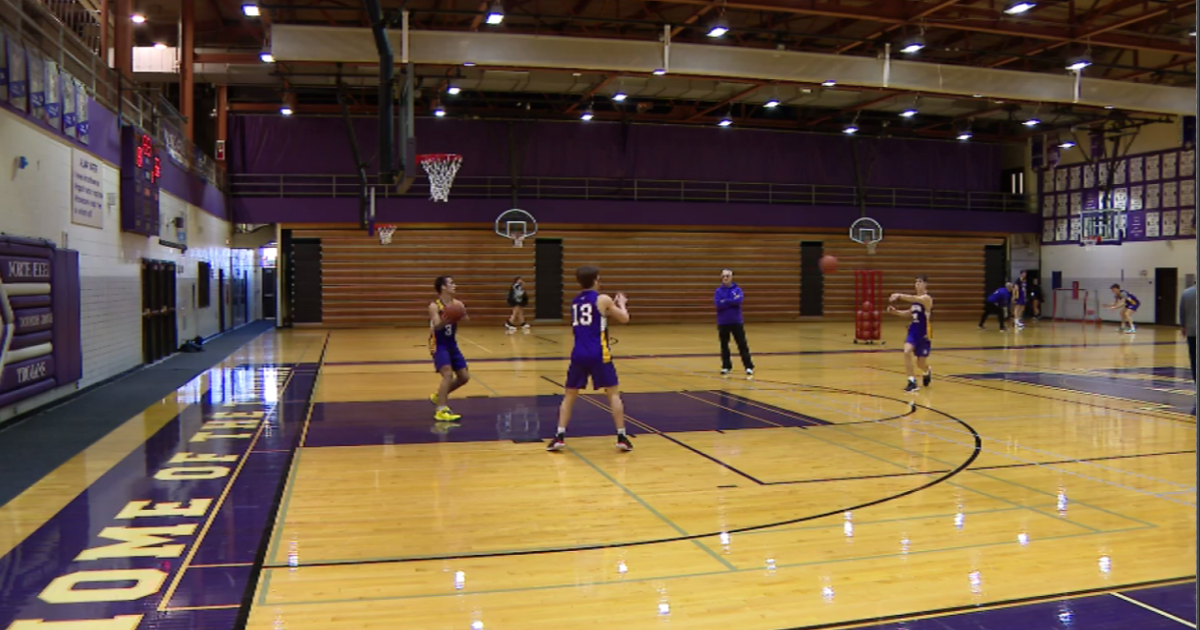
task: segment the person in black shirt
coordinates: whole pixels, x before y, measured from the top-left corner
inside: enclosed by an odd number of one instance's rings
[[[525,334],[531,334],[531,329],[529,323],[525,320],[524,311],[524,307],[528,305],[529,298],[523,286],[522,277],[518,276],[514,280],[510,288],[507,299],[508,305],[513,308],[509,320],[505,323],[506,334],[512,334],[516,332],[517,327],[521,327]]]

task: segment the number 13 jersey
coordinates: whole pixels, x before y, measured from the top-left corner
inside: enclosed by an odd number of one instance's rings
[[[594,290],[584,290],[572,300],[572,325],[575,342],[571,356],[572,362],[596,362],[611,363],[611,355],[607,327],[607,317],[599,312],[598,301],[599,294]]]

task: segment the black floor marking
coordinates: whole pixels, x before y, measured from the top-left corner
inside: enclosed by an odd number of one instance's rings
[[[717,537],[721,534],[736,534],[805,522],[842,514],[847,511],[859,510],[899,499],[927,489],[947,481],[970,467],[982,451],[982,438],[971,425],[949,413],[922,405],[913,405],[945,417],[965,427],[973,437],[974,443],[969,456],[957,467],[939,477],[916,487],[885,497],[850,506],[842,506],[820,513],[781,521],[719,531],[636,541],[569,546],[548,549],[449,554],[438,556],[320,562],[301,564],[300,567],[319,567],[361,565],[392,564],[439,561],[467,558],[509,557],[620,548],[636,547]],[[875,394],[814,385],[800,385],[805,387],[841,393],[855,393],[907,403],[903,400]],[[283,568],[288,565],[269,565],[264,568]]]
[[[535,338],[550,342],[552,343],[559,344],[560,342],[556,340],[548,338],[538,335],[533,335]]]

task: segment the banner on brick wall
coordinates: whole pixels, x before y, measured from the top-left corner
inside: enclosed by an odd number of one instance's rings
[[[29,91],[29,112],[36,120],[45,121],[45,99],[46,95],[45,82],[45,59],[35,50],[27,48],[27,68]]]
[[[76,79],[75,84],[76,106],[76,133],[77,137],[82,144],[88,145],[90,140],[89,135],[90,126],[88,112],[89,99],[85,88],[82,83]]]
[[[103,178],[99,161],[84,151],[75,149],[72,153],[71,213],[71,223],[103,229],[104,216],[104,193]]]
[[[45,87],[46,91],[45,120],[55,131],[61,130],[62,105],[61,77],[58,64],[52,61],[45,61]]]
[[[27,111],[28,105],[28,88],[26,68],[26,60],[24,46],[13,37],[7,37],[5,41],[8,59],[8,99],[11,105],[21,111]]]
[[[64,71],[61,74],[60,83],[62,90],[62,104],[63,110],[62,119],[63,133],[71,138],[76,138],[76,125],[77,121],[76,110],[76,84],[74,78],[68,73]]]
[[[7,41],[10,36],[4,29],[0,28],[0,102],[8,102],[8,64]]]

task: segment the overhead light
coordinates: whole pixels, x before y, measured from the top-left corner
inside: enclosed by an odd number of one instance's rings
[[[965,141],[970,140],[973,136],[970,131],[962,131],[957,136],[957,140],[961,141]]]
[[[717,18],[710,26],[709,30],[706,34],[707,37],[714,38],[718,38],[723,36],[730,31],[727,19],[722,15]]]
[[[275,59],[271,53],[267,51],[260,52],[260,60],[265,63],[274,63]]]
[[[652,73],[657,76],[662,76],[666,74],[666,70],[661,68],[659,69],[655,69]]]
[[[1194,28],[1189,31],[1189,36],[1191,37],[1195,37],[1197,36],[1197,32],[1195,28]]]
[[[1031,118],[1022,122],[1023,125],[1029,127],[1033,127],[1041,123],[1041,121],[1035,118]]]
[[[1105,108],[1103,109],[1110,110],[1114,109],[1114,106],[1111,105],[1107,105],[1103,107]]]
[[[1073,148],[1078,145],[1074,142],[1069,140],[1061,143],[1057,146],[1061,149],[1069,149]]]
[[[450,85],[447,89],[447,93],[451,95],[458,95],[461,91],[460,87],[454,85]]]
[[[476,63],[468,61],[461,64],[465,67],[475,67]]]
[[[1031,2],[1027,0],[1019,0],[1009,4],[1004,10],[1005,13],[1011,15],[1016,15],[1024,13],[1030,10],[1036,6],[1036,2]]]
[[[445,109],[439,105],[433,111],[434,116],[439,117],[445,117],[446,113]]]
[[[973,94],[973,98],[981,98],[984,96],[981,94]]]
[[[622,102],[627,99],[627,95],[623,92],[617,92],[611,97],[613,101]]]
[[[486,17],[487,24],[492,25],[498,25],[502,23],[504,19],[504,15],[502,3],[498,0],[493,3]]]
[[[129,17],[131,21],[136,24],[144,24],[148,19],[142,14],[134,14]]]
[[[853,124],[850,124],[843,128],[843,133],[850,135],[857,133],[859,130],[857,126]]]
[[[775,108],[780,105],[780,101],[776,98],[772,98],[763,104],[765,108]]]
[[[912,54],[920,51],[925,47],[925,43],[923,37],[916,37],[907,41],[904,46],[899,51],[906,54]]]
[[[836,85],[836,81],[832,79],[831,79],[824,81],[821,85],[825,87],[833,87]]]
[[[909,108],[911,109],[907,109],[899,114],[902,117],[906,118],[910,118],[918,114],[918,110]]]
[[[1066,67],[1066,69],[1077,72],[1079,72],[1091,65],[1092,65],[1092,59],[1087,54],[1071,59]]]
[[[286,105],[280,107],[280,114],[286,116],[290,116],[294,113],[292,108]]]
[[[242,10],[244,15],[248,17],[259,17],[261,13],[259,7],[256,3],[248,2],[242,4]]]
[[[590,121],[594,118],[594,114],[593,109],[589,108],[584,110],[580,117],[584,121]]]
[[[168,47],[165,43],[157,42],[153,44],[153,48],[156,49],[163,50],[168,48]]]
[[[723,127],[727,127],[733,124],[733,120],[727,116],[725,116],[718,122],[718,126]]]

